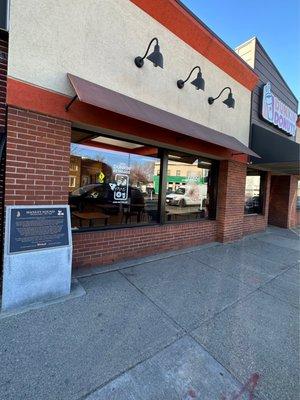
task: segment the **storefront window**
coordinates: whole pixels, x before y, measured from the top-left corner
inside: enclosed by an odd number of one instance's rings
[[[300,180],[298,180],[297,185],[297,194],[296,207],[297,211],[300,211]]]
[[[166,213],[166,220],[171,222],[176,221],[195,220],[208,218],[215,219],[217,176],[217,163],[207,160],[202,160],[195,156],[183,154],[175,152],[170,152],[168,159],[168,173],[166,179],[167,190],[165,211]]]
[[[264,179],[265,175],[264,172],[248,168],[247,173],[246,179],[245,196],[245,203],[244,208],[245,214],[262,214],[263,198]]]
[[[69,201],[72,218],[72,226],[73,230],[90,227],[94,228],[106,226],[111,226],[154,223],[158,221],[158,188],[156,187],[157,173],[160,169],[160,161],[157,148],[101,136],[82,139],[77,132],[71,145],[71,152],[69,182]]]

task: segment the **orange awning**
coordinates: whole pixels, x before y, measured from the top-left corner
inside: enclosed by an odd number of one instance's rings
[[[69,79],[74,89],[79,100],[85,103],[131,118],[172,131],[229,149],[239,154],[244,154],[260,158],[257,154],[235,138],[226,134],[217,131],[171,113],[160,109],[119,93],[68,73]]]

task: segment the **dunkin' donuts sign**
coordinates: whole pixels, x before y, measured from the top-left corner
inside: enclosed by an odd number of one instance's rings
[[[296,132],[296,128],[297,114],[293,111],[274,95],[271,90],[271,85],[269,81],[263,88],[262,111],[262,115],[264,119],[277,126],[284,131],[290,135],[294,136]]]

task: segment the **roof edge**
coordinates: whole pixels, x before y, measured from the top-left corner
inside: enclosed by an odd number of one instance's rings
[[[299,100],[293,92],[283,76],[282,75],[278,68],[273,61],[262,44],[261,43],[257,36],[253,36],[253,37],[247,40],[236,47],[235,46],[235,50],[237,50],[254,40],[255,40],[255,53],[257,44],[259,45],[264,52],[270,62],[286,86],[290,93],[298,103],[299,105]],[[255,67],[254,70],[255,72]]]
[[[248,64],[236,53],[234,49],[233,49],[224,41],[212,30],[195,14],[180,0],[174,0],[186,11],[200,24],[211,34],[224,46],[232,53],[232,55],[239,59],[240,62],[241,60],[243,64],[255,74],[256,74],[255,70]]]
[[[157,0],[154,2],[147,0],[129,0],[134,4],[188,45],[230,76],[239,83],[250,91],[252,91],[259,81],[259,77],[251,67],[209,28],[179,0]]]
[[[264,47],[261,43],[259,39],[256,36],[256,42],[262,49],[266,55],[268,59],[271,63],[273,67],[274,67],[276,71],[283,81],[284,83],[287,87],[291,94],[298,103],[299,105],[299,101],[295,94],[293,92],[283,76],[267,52]]]
[[[239,49],[249,43],[253,41],[254,39],[256,42],[257,38],[258,37],[254,36],[252,37],[239,45],[235,47],[235,51]],[[251,68],[253,67],[248,66]]]

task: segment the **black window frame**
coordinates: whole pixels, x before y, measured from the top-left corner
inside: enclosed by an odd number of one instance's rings
[[[300,179],[297,180],[296,197],[296,212],[299,212],[300,210]]]
[[[220,164],[219,160],[209,158],[190,152],[181,149],[179,150],[174,150],[179,152],[188,156],[194,156],[198,158],[203,161],[208,161],[212,164],[209,169],[210,172],[208,178],[208,187],[212,190],[208,191],[210,204],[208,218],[196,219],[198,220],[192,219],[182,220],[176,221],[177,220],[167,221],[165,209],[166,204],[162,205],[163,213],[160,217],[163,221],[163,224],[178,224],[198,222],[202,222],[210,220],[216,220],[217,214],[218,191],[218,187],[219,173]],[[169,153],[175,151],[170,149],[163,149],[166,159],[163,161],[166,162],[165,172],[168,168]],[[167,189],[167,182],[168,174],[166,173],[163,180],[163,186],[160,186],[160,192],[162,188]]]
[[[247,167],[246,176],[247,179],[247,176],[260,176],[259,195],[260,200],[259,198],[260,203],[259,208],[259,212],[246,212],[246,202],[244,198],[244,215],[246,216],[261,215],[265,215],[265,211],[266,191],[267,173],[268,172],[249,167]],[[245,180],[245,195],[246,193],[246,182]],[[248,171],[249,173],[251,170],[251,174],[248,175]]]
[[[8,20],[9,4],[8,0],[0,0],[0,29],[6,31],[8,31]]]

